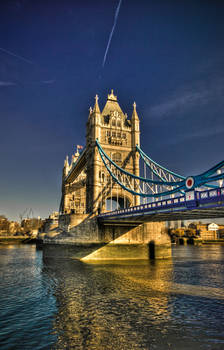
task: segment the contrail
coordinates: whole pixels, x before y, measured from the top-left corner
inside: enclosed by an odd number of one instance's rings
[[[117,20],[119,13],[120,8],[122,0],[119,0],[119,1],[115,14],[113,26],[110,34],[108,42],[105,53],[102,65],[103,68],[104,66],[106,61],[107,55],[110,45],[114,30],[116,26]]]
[[[12,52],[0,47],[0,51],[4,52],[21,60],[25,62],[33,65],[35,63],[27,59]]]

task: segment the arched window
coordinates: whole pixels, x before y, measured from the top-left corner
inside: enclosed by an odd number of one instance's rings
[[[115,163],[120,164],[121,164],[122,160],[122,158],[121,153],[117,152],[112,154],[112,159]]]
[[[112,120],[112,126],[116,126],[116,121],[114,117]]]
[[[121,120],[119,118],[117,121],[117,127],[119,127],[120,129],[121,125]]]

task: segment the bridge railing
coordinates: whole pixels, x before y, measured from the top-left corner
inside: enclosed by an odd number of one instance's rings
[[[167,210],[173,208],[179,208],[186,207],[190,209],[197,208],[198,205],[210,204],[219,202],[224,201],[224,187],[221,188],[202,191],[189,191],[183,196],[171,199],[165,199],[156,202],[143,204],[137,206],[116,210],[110,212],[106,212],[98,215],[99,218],[103,217],[114,216],[114,215],[119,216],[128,214],[132,214],[144,212],[151,212],[159,210],[160,211]]]

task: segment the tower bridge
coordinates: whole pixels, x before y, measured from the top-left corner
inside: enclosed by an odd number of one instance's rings
[[[60,206],[59,229],[56,234],[49,234],[44,238],[44,243],[72,244],[81,247],[74,257],[89,259],[131,258],[140,259],[149,257],[152,244],[154,248],[153,256],[160,258],[170,256],[170,241],[165,229],[165,221],[192,218],[215,217],[223,217],[224,211],[224,191],[222,187],[224,175],[224,160],[203,173],[196,176],[185,177],[170,170],[160,165],[149,157],[140,147],[140,123],[135,102],[133,106],[133,111],[130,119],[122,110],[112,89],[101,112],[98,101],[98,97],[96,94],[94,108],[90,107],[86,128],[86,145],[80,154],[79,149],[83,147],[78,146],[70,161],[67,156],[64,163],[62,179],[62,193]]]

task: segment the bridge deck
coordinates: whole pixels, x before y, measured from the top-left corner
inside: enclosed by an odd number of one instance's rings
[[[103,224],[124,225],[130,225],[128,224],[137,225],[145,222],[162,221],[196,219],[219,218],[224,217],[224,188],[218,188],[220,189],[215,189],[203,191],[190,191],[185,194],[187,195],[176,198],[164,200],[152,203],[143,204],[138,206],[128,208],[100,214],[97,219]]]

